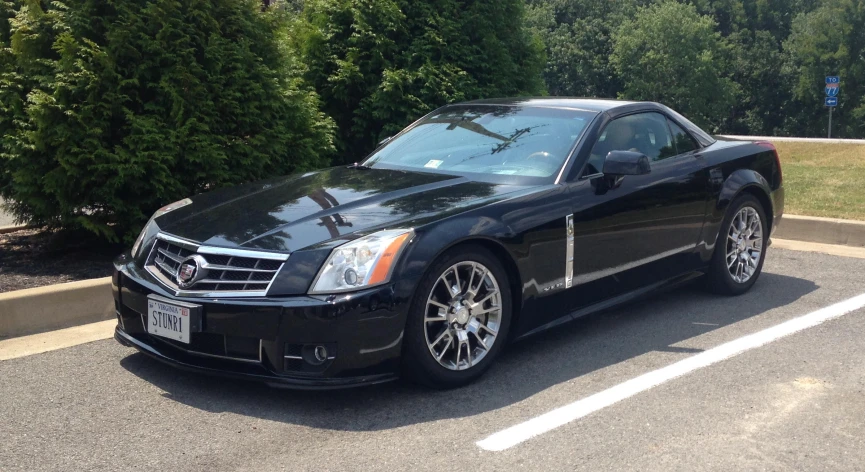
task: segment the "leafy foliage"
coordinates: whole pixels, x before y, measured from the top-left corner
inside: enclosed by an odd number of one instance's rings
[[[574,0],[528,0],[528,19],[532,28],[544,41],[548,60],[543,74],[550,94],[610,97],[667,97],[668,77],[654,75],[654,83],[644,79],[639,93],[632,87],[626,91],[626,81],[632,82],[637,70],[624,63],[615,66],[613,51],[619,38],[629,38],[630,44],[619,49],[653,51],[675,62],[676,54],[698,46],[659,38],[654,34],[680,31],[696,22],[689,4],[703,17],[715,20],[710,30],[720,35],[718,51],[711,47],[714,72],[721,84],[733,82],[732,90],[724,87],[715,106],[723,111],[707,122],[716,130],[731,133],[763,135],[824,135],[828,112],[823,106],[823,76],[840,74],[842,90],[834,117],[833,135],[843,137],[864,137],[862,104],[865,97],[861,64],[865,64],[863,41],[863,0],[690,0],[677,7],[684,17],[667,16],[667,24],[657,23],[658,29],[645,28],[640,32],[622,30],[649,21],[643,17],[648,13],[656,15],[667,0],[612,1]],[[706,101],[703,81],[681,90],[676,94],[694,94],[697,101]],[[636,8],[654,5],[649,10]]]
[[[625,19],[634,14],[643,1],[620,1],[600,2],[593,0],[528,0],[527,19],[530,26],[542,39],[547,48],[547,61],[544,73],[545,82],[551,95],[615,98],[622,87],[620,77],[609,60],[613,50],[613,33]]]
[[[718,128],[719,117],[723,118],[732,104],[736,93],[736,84],[722,74],[729,54],[726,44],[715,29],[715,23],[710,17],[698,15],[695,6],[668,1],[639,9],[634,19],[625,20],[614,34],[614,46],[611,61],[621,78],[623,85],[622,98],[657,101],[662,102],[688,116],[697,123],[710,128]]]
[[[480,0],[469,2],[454,0],[427,1],[393,0],[313,0],[306,3],[302,22],[297,25],[296,43],[309,70],[306,76],[322,97],[325,112],[336,120],[341,158],[345,163],[357,160],[373,149],[378,141],[394,133],[420,116],[445,103],[487,97],[514,96],[543,93],[541,70],[543,62],[542,45],[523,24],[523,0]]]
[[[795,78],[793,93],[798,105],[798,113],[789,117],[788,128],[792,131],[804,135],[822,134],[824,112],[822,114],[824,76],[829,75],[839,75],[841,80],[841,98],[835,115],[834,134],[842,136],[865,136],[865,0],[832,0],[824,3],[814,11],[798,15],[793,22],[791,35],[784,45],[789,60],[788,73]]]
[[[200,191],[274,175],[318,167],[326,163],[331,147],[332,122],[319,111],[318,96],[303,83],[301,66],[279,42],[288,23],[281,12],[263,11],[259,0],[112,0],[69,0],[65,3],[24,0],[19,5],[4,0],[5,13],[12,12],[9,38],[4,44],[0,82],[0,104],[4,118],[0,125],[4,138],[0,152],[0,196],[13,201],[12,210],[19,219],[59,227],[83,227],[111,239],[133,239],[142,222],[159,206]]]

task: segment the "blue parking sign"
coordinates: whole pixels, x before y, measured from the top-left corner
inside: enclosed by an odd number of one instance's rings
[[[840,77],[838,76],[826,76],[826,82],[827,84],[840,83]]]
[[[833,107],[837,106],[837,97],[825,97],[825,106],[829,107]]]

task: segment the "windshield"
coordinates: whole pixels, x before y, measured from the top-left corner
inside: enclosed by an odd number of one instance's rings
[[[395,138],[370,156],[363,164],[371,167],[404,168],[443,173],[467,173],[530,178],[547,180],[558,174],[572,147],[595,113],[576,110],[515,106],[466,105],[449,107],[429,116],[413,128]]]

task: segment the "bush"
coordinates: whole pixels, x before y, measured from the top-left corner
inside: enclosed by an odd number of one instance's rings
[[[281,45],[288,21],[276,8],[261,12],[261,0],[69,0],[65,3],[28,0],[16,4],[3,0],[7,12],[12,11],[10,33],[0,33],[6,47],[0,57],[0,108],[17,118],[0,122],[4,138],[0,145],[0,195],[13,202],[12,209],[19,220],[56,227],[83,227],[112,240],[123,238],[130,241],[153,210],[164,204],[204,190],[326,165],[332,146],[332,122],[319,111],[317,94],[303,85],[301,66]],[[27,67],[47,70],[42,76],[29,74]]]
[[[541,74],[543,66],[543,45],[524,25],[524,0],[479,0],[468,2],[448,0],[311,0],[305,4],[296,45],[309,69],[307,76],[323,99],[325,111],[335,119],[338,129],[338,145],[343,163],[358,160],[375,147],[377,142],[392,134],[422,115],[446,103],[479,98],[539,94],[544,92]]]

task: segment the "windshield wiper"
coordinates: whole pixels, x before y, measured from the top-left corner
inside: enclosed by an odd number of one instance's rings
[[[516,130],[514,134],[511,135],[511,137],[507,138],[506,141],[494,147],[491,154],[495,154],[503,151],[510,147],[516,140],[524,134],[529,133],[532,128],[528,126],[527,128]]]

